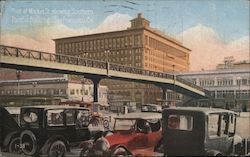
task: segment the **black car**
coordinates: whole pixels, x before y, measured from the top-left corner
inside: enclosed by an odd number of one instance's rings
[[[14,153],[20,153],[21,151],[20,147],[19,146],[20,140],[20,136],[19,138],[21,128],[20,127],[17,121],[15,120],[18,120],[13,118],[18,117],[18,114],[12,114],[6,110],[6,108],[0,106],[0,151]]]
[[[90,140],[90,132],[88,128],[89,120],[89,110],[85,108],[68,106],[31,106],[29,107],[22,107],[20,117],[20,126],[22,131],[20,133],[20,146],[24,154],[29,155],[36,156],[42,154],[48,154],[49,157],[53,157],[64,156],[67,151],[70,151],[70,147],[78,147],[79,143],[85,140]]]
[[[162,114],[163,122],[163,143],[164,155],[171,156],[206,156],[229,155],[235,155],[233,154],[243,155],[243,153],[241,152],[243,144],[240,136],[235,135],[236,125],[236,113],[232,111],[222,109],[193,107],[181,107],[179,108],[172,108],[164,109]]]

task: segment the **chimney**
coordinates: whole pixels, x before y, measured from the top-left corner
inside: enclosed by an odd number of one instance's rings
[[[143,18],[143,17],[142,13],[138,13],[138,18]]]

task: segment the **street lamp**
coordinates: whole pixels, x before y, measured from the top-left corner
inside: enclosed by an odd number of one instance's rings
[[[32,84],[34,88],[33,94],[36,95],[36,88],[37,82],[32,82]]]
[[[21,70],[17,70],[16,72],[16,76],[18,81],[17,86],[17,93],[19,96],[20,92],[20,81],[19,83],[20,80],[22,71]]]
[[[110,50],[105,50],[104,53],[105,53],[106,63],[107,72],[107,76],[109,76],[109,56]]]
[[[241,109],[241,103],[240,105],[241,97],[241,80],[242,78],[241,77],[237,77],[238,87],[238,89],[239,93],[238,91],[239,96],[238,97],[238,104]]]
[[[174,104],[175,106],[175,101],[176,97],[175,92],[175,64],[172,65],[173,69],[173,92],[174,100]]]
[[[82,102],[84,102],[85,90],[85,79],[83,75],[81,82],[82,84]]]

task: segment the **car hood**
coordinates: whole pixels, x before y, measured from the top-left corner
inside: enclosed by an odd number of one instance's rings
[[[2,146],[4,141],[5,137],[7,137],[7,135],[19,130],[20,128],[18,124],[8,111],[4,108],[0,106],[0,147]]]
[[[125,145],[130,141],[136,136],[135,132],[125,133],[118,132],[113,134],[109,136],[104,137],[108,140],[108,141],[110,145],[110,147],[120,144],[124,144]]]

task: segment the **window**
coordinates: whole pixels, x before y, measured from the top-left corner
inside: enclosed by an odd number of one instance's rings
[[[74,125],[75,123],[75,110],[65,110],[66,120],[66,125]]]
[[[236,123],[235,119],[235,115],[230,115],[229,120],[229,124],[228,128],[229,136],[235,133],[235,121]]]
[[[168,120],[168,128],[171,129],[183,130],[190,131],[193,129],[193,117],[188,115],[169,115]]]
[[[77,125],[79,128],[88,126],[89,122],[89,111],[87,110],[79,110],[77,114]]]
[[[219,120],[219,115],[217,114],[210,114],[208,117],[208,133],[209,137],[215,137],[219,136],[219,126],[218,128]]]
[[[73,89],[70,90],[70,95],[74,95],[75,94],[75,90]]]
[[[50,126],[63,126],[63,110],[60,110],[57,109],[53,110],[48,110],[47,113],[47,125]]]

